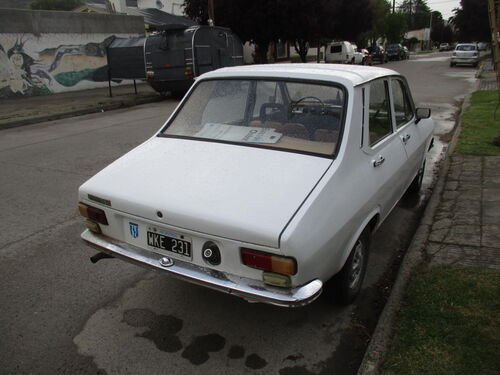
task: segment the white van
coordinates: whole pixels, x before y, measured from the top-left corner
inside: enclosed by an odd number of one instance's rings
[[[330,63],[339,63],[350,64],[354,63],[354,49],[351,43],[346,41],[342,41],[340,42],[333,42],[326,46],[325,62]]]

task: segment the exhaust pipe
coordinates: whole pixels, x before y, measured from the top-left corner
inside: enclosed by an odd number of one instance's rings
[[[94,264],[103,259],[111,258],[115,258],[113,256],[103,252],[100,252],[94,255],[95,256],[90,257],[91,262],[94,263]]]

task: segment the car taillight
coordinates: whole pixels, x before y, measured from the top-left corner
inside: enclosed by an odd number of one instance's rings
[[[266,253],[250,249],[242,248],[241,251],[242,263],[250,267],[285,275],[294,275],[297,271],[296,261],[292,258],[273,255]]]
[[[147,70],[146,72],[146,76],[147,80],[151,80],[154,79],[155,72],[152,70]]]
[[[101,224],[105,225],[109,225],[108,224],[107,218],[105,212],[101,209],[86,205],[82,203],[80,203],[78,207],[79,211],[82,216]]]

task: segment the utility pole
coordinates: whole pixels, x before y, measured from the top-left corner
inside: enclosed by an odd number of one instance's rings
[[[433,13],[431,10],[430,14],[430,18],[429,31],[429,49],[432,50],[432,40],[431,36],[432,30],[432,23]]]
[[[500,5],[498,1],[492,0],[488,0],[488,9],[490,25],[491,33],[491,48],[493,57],[494,67],[496,72],[497,84],[497,88],[500,88],[500,54],[499,39],[498,35],[499,31],[499,23],[500,21],[497,17],[497,15],[500,11]]]
[[[208,22],[209,26],[214,26],[215,22],[214,5],[214,0],[208,0],[208,18],[209,16]]]

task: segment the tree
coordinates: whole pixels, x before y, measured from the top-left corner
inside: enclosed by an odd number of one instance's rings
[[[427,4],[426,0],[403,0],[401,4],[398,7],[400,12],[406,15],[407,24],[410,30],[415,30],[424,28],[428,28],[430,24],[431,10]]]
[[[452,28],[446,23],[443,18],[441,13],[437,11],[432,11],[432,19],[431,34],[430,36],[432,41],[438,43],[452,43],[454,37]]]
[[[370,27],[373,16],[371,5],[371,0],[357,0],[354,4],[349,0],[215,0],[215,21],[217,25],[229,27],[239,36],[242,41],[250,41],[256,44],[256,62],[267,62],[267,50],[271,42],[281,40],[293,42],[302,60],[305,61],[309,43],[318,41],[323,38],[353,40],[363,31]],[[201,23],[206,23],[208,19],[207,0],[184,0],[185,12],[189,17]]]
[[[82,0],[33,0],[29,5],[31,9],[40,10],[55,10],[70,11],[83,4]]]
[[[461,7],[455,10],[455,15],[452,20],[452,21],[458,32],[458,37],[461,42],[481,41],[491,41],[491,36],[489,26],[487,0],[461,0]]]
[[[389,43],[399,43],[403,40],[404,36],[407,31],[406,16],[401,13],[390,13],[386,15],[385,20],[384,27],[385,25],[384,35]]]
[[[373,45],[379,37],[386,37],[387,30],[386,23],[386,19],[387,15],[391,13],[391,6],[388,0],[372,0],[370,5],[373,15],[373,21],[371,27],[359,37],[357,41],[359,46],[366,46],[369,40]]]

